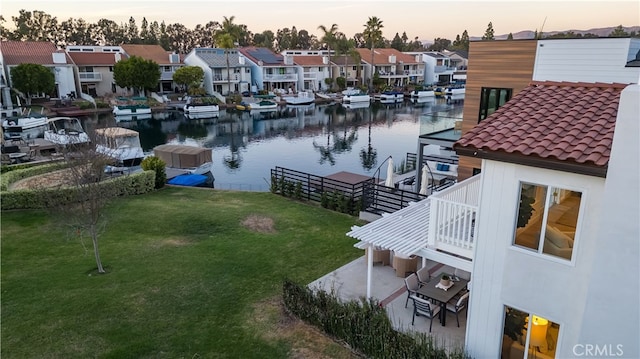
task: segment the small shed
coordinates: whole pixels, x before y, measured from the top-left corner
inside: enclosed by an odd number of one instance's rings
[[[212,148],[206,148],[182,145],[170,145],[166,144],[157,146],[153,150],[155,156],[161,159],[166,163],[167,167],[180,168],[191,168],[198,167],[208,162],[212,162]]]

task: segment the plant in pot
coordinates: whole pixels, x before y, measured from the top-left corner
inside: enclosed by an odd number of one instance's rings
[[[441,285],[446,287],[450,285],[450,279],[449,275],[445,274],[444,273],[441,277],[440,282]]]

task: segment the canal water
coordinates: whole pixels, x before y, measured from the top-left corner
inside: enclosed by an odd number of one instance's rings
[[[139,120],[116,121],[110,113],[83,119],[88,130],[95,126],[120,126],[138,131],[143,149],[150,153],[155,146],[163,144],[181,144],[213,148],[215,188],[251,191],[269,191],[270,170],[277,166],[322,176],[344,171],[370,176],[377,175],[376,170],[380,167],[380,178],[386,178],[386,159],[392,155],[396,169],[400,166],[408,153],[417,153],[418,135],[453,127],[454,121],[462,119],[462,103],[447,104],[443,99],[419,102],[406,101],[390,104],[373,103],[365,108],[346,108],[341,104],[298,106],[283,106],[272,112],[241,112],[233,110],[221,110],[216,118],[188,118],[180,111],[155,112],[151,119]]]

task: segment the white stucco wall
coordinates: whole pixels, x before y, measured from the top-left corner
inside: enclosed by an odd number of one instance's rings
[[[626,63],[634,57],[640,46],[640,39],[622,38],[595,38],[593,39],[554,39],[538,41],[533,77],[533,81],[552,81],[622,83],[628,84],[637,83],[640,72],[640,67],[625,67]]]
[[[640,275],[640,159],[640,86],[632,85],[623,90],[620,102],[607,178],[605,183],[602,214],[598,219],[599,226],[597,236],[600,240],[593,244],[595,254],[591,259],[586,305],[583,313],[584,321],[580,332],[575,343],[577,355],[585,351],[587,345],[596,346],[601,350],[607,350],[609,355],[598,356],[615,356],[629,358],[640,358]]]
[[[599,237],[598,228],[601,212],[604,182],[601,178],[485,160],[482,164],[482,174],[481,197],[478,224],[478,239],[475,249],[473,273],[473,288],[470,300],[466,346],[473,358],[499,358],[502,343],[504,304],[543,317],[560,324],[561,329],[558,345],[558,357],[565,357],[578,338],[583,320],[583,315],[587,292],[589,288],[592,260],[597,243],[605,239]],[[548,185],[582,192],[582,201],[574,248],[573,263],[532,253],[511,245],[515,227],[520,181]]]
[[[203,60],[196,54],[195,50],[186,55],[183,61],[186,66],[196,66],[201,67],[204,73],[203,82],[203,86],[207,94],[213,94],[213,77],[212,70],[207,63]]]

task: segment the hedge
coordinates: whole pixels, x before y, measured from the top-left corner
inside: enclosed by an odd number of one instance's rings
[[[2,200],[0,204],[0,209],[4,210],[15,209],[33,209],[50,207],[51,202],[57,204],[70,202],[79,197],[74,194],[77,189],[74,187],[62,187],[64,188],[41,189],[24,189],[8,191],[4,190],[0,193]],[[145,171],[143,172],[118,177],[101,182],[100,185],[103,189],[105,193],[109,193],[115,196],[120,196],[142,194],[150,192],[154,190],[155,178],[155,171]],[[39,174],[47,172],[48,171],[35,171],[36,168],[44,167],[44,165],[23,170],[13,171],[3,175],[2,182],[3,189],[17,180]],[[14,181],[10,181],[4,177],[12,173]],[[30,176],[24,174],[25,171],[31,172]],[[49,167],[49,171],[54,170]],[[46,195],[42,192],[46,190]]]
[[[424,333],[403,333],[395,330],[384,308],[375,299],[367,300],[342,302],[334,295],[321,290],[316,292],[305,286],[304,287],[290,280],[285,280],[283,284],[283,302],[286,310],[304,321],[322,330],[328,335],[344,342],[353,349],[369,358],[433,358],[438,359],[469,358],[461,349],[449,351],[436,347],[433,337]]]

